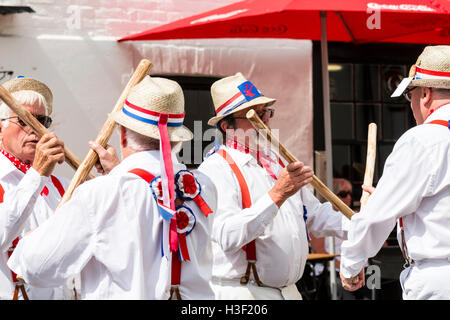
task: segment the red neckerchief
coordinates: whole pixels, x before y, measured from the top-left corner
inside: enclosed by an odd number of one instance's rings
[[[240,143],[235,140],[227,140],[226,145],[230,148],[237,150],[244,153],[250,154],[257,160],[260,165],[264,167],[267,172],[273,179],[277,180],[277,177],[273,171],[269,163],[277,163],[271,157],[262,151],[258,150],[259,151],[256,151]],[[285,166],[283,165],[281,160],[277,157],[278,159],[278,163],[283,167]]]
[[[23,163],[23,162],[11,154],[4,150],[5,149],[0,148],[0,152],[6,157],[10,160],[13,165],[22,172],[25,173],[30,169],[31,166],[32,165]]]

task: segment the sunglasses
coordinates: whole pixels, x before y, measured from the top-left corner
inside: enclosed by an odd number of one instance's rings
[[[268,118],[272,118],[274,115],[275,111],[276,110],[272,108],[268,108],[260,112],[257,112],[258,116],[262,119],[264,116],[268,116]]]
[[[42,115],[34,115],[34,116],[45,128],[49,128],[51,126],[52,122],[52,118],[48,116]],[[13,117],[6,118],[4,119],[0,119],[2,121],[17,118],[17,124],[18,124],[22,127],[24,127],[28,125],[21,119],[17,116],[13,116]]]
[[[339,191],[341,192],[337,193],[337,196],[341,198],[344,198],[348,196],[346,195],[350,195],[353,193],[350,191]]]
[[[411,102],[411,91],[412,91],[418,87],[413,87],[406,89],[403,93],[403,95],[408,102]]]
[[[262,119],[267,116],[269,119],[273,117],[275,112],[275,109],[271,108],[266,108],[265,110],[258,112],[256,112],[260,119]],[[234,117],[234,119],[248,119],[245,117]]]

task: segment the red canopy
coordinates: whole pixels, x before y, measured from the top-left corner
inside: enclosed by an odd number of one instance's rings
[[[435,44],[450,44],[450,2],[443,0],[347,0],[343,1],[327,0],[246,0],[180,20],[133,35],[123,37],[117,41],[136,40],[193,39],[204,38],[283,38],[321,40],[321,33],[319,12],[323,11],[327,12],[327,35],[328,41],[339,41],[360,43],[369,42],[389,42]]]

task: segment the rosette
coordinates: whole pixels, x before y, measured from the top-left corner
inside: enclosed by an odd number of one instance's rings
[[[177,173],[175,178],[176,186],[176,192],[180,198],[186,201],[193,200],[197,205],[206,217],[213,212],[201,196],[201,186],[195,178],[194,174],[187,170],[182,170]]]

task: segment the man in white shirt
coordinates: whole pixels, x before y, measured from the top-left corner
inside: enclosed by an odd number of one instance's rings
[[[54,133],[46,134],[40,140],[36,135],[5,103],[1,102],[0,107],[0,231],[0,299],[60,299],[73,297],[73,290],[67,287],[53,288],[38,288],[23,284],[7,266],[7,261],[18,241],[28,231],[40,225],[49,218],[59,202],[67,184],[65,179],[51,175],[56,164],[64,161],[63,142],[58,139]],[[51,125],[51,117],[53,96],[49,88],[43,83],[35,79],[19,77],[6,82],[2,84],[15,99],[24,106],[47,128]]]
[[[362,267],[366,259],[375,255],[379,250],[398,220],[397,227],[398,240],[405,260],[405,268],[400,275],[404,299],[450,299],[450,171],[448,167],[450,160],[450,46],[427,46],[410,70],[409,77],[404,79],[392,96],[398,96],[403,93],[408,95],[417,126],[404,133],[397,142],[386,161],[383,174],[369,200],[360,213],[352,217],[348,238],[341,246],[341,277],[344,288],[351,291],[358,289],[364,282]]]
[[[120,164],[102,162],[103,168],[108,174],[86,182],[77,188],[70,199],[45,223],[22,240],[9,260],[9,266],[28,283],[38,286],[57,286],[74,274],[81,273],[81,299],[210,299],[214,297],[210,284],[212,255],[209,237],[212,213],[216,208],[216,190],[209,178],[197,171],[187,171],[185,166],[177,161],[170,147],[193,138],[193,134],[183,125],[184,113],[184,99],[181,87],[174,81],[146,76],[141,82],[132,88],[123,109],[112,114],[111,118],[120,125],[120,140],[123,159]],[[101,154],[108,151],[93,143],[92,148]]]
[[[212,283],[216,299],[302,299],[295,285],[302,275],[308,255],[308,230],[319,236],[331,235],[341,237],[345,236],[342,226],[342,215],[338,212],[334,211],[329,203],[321,204],[308,189],[303,186],[312,181],[313,171],[299,161],[286,166],[278,154],[268,149],[252,145],[255,140],[253,127],[244,115],[251,109],[255,110],[266,124],[273,114],[273,109],[268,108],[276,101],[262,95],[260,91],[240,73],[217,81],[210,88],[217,115],[210,119],[208,125],[216,125],[225,137],[223,145],[214,147],[214,152],[198,168],[214,181],[219,195],[219,202],[213,225],[212,236],[213,254],[214,258]]]

